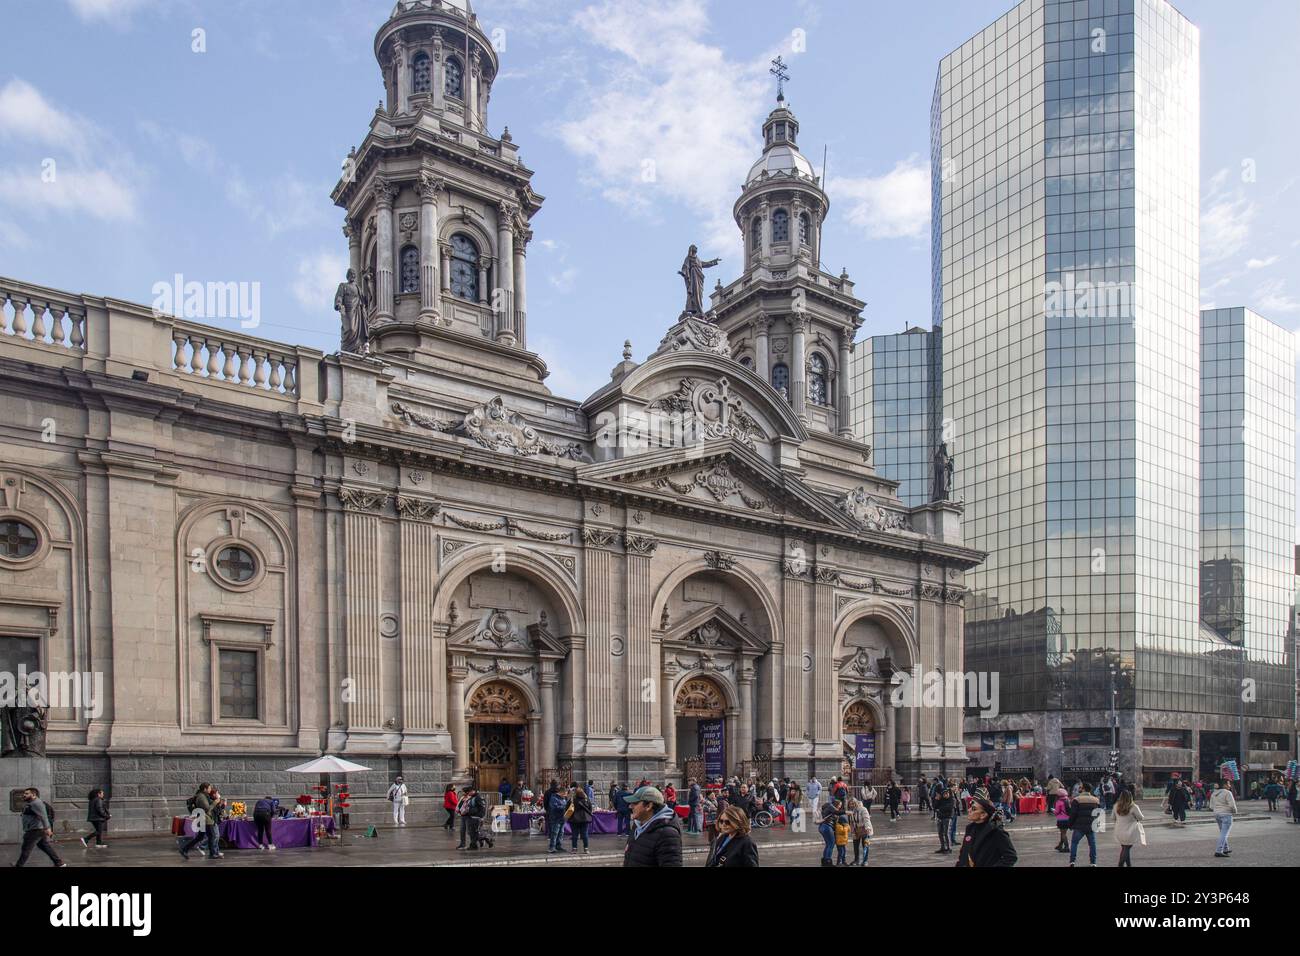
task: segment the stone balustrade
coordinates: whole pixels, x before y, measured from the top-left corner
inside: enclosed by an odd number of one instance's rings
[[[118,300],[73,294],[0,277],[0,358],[19,358],[24,362],[136,378],[144,373],[147,381],[163,383],[225,401],[233,400],[268,409],[283,407],[284,402],[305,405],[304,412],[319,409],[320,352],[156,313],[150,307]],[[234,388],[245,394],[243,399],[231,395]]]
[[[86,344],[86,311],[84,306],[73,298],[46,290],[0,279],[0,335],[7,335],[26,341],[83,351]]]

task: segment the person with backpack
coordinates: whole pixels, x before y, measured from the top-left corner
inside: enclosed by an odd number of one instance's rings
[[[579,839],[581,839],[584,855],[589,854],[588,832],[594,816],[593,806],[584,788],[574,782],[565,815],[571,828],[572,851],[577,852]]]
[[[278,800],[272,797],[263,797],[257,801],[254,807],[253,818],[255,825],[257,841],[260,849],[264,851],[272,851],[276,850],[272,835],[272,827],[275,814],[278,808]]]
[[[40,797],[39,790],[35,788],[26,788],[21,795],[25,807],[22,812],[22,848],[15,866],[21,867],[25,866],[33,850],[38,848],[49,857],[56,868],[67,866],[51,842],[54,835],[52,810]]]
[[[819,832],[823,839],[824,844],[821,862],[821,866],[832,866],[832,855],[837,842],[837,826],[842,823],[848,824],[843,806],[834,800],[829,800],[821,809],[821,817],[819,825]]]
[[[1136,844],[1146,845],[1146,836],[1142,823],[1144,818],[1141,810],[1128,790],[1124,790],[1119,796],[1115,804],[1114,815],[1114,824],[1116,839],[1121,849],[1118,866],[1123,867],[1131,867],[1131,849]]]
[[[1088,843],[1090,866],[1096,866],[1096,837],[1094,828],[1101,812],[1100,800],[1092,794],[1092,786],[1087,783],[1082,783],[1080,792],[1073,802],[1068,820],[1069,826],[1073,832],[1071,837],[1069,867],[1075,867],[1078,845],[1085,837]],[[1105,819],[1103,814],[1100,819]]]
[[[97,788],[89,792],[87,802],[87,821],[92,825],[92,833],[79,838],[83,847],[89,847],[88,839],[93,836],[95,848],[100,849],[107,848],[107,844],[103,838],[108,821],[111,817],[103,789]]]
[[[470,786],[467,791],[468,799],[466,800],[464,812],[469,838],[468,851],[477,851],[484,842],[490,847],[494,847],[494,840],[483,833],[483,825],[487,811],[486,803],[476,787]]]
[[[394,827],[406,827],[406,809],[409,804],[409,792],[402,776],[398,775],[388,790],[386,799],[392,803],[393,823]]]
[[[215,789],[209,782],[200,784],[196,793],[187,803],[195,832],[194,836],[180,847],[179,852],[183,859],[188,860],[190,851],[206,840],[208,857],[212,859],[222,859],[224,855],[219,850],[219,812]]]

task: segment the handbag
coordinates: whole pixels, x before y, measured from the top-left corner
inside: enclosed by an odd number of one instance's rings
[[[571,801],[570,801],[564,812],[564,818],[566,821],[571,819],[575,810],[575,804]]]

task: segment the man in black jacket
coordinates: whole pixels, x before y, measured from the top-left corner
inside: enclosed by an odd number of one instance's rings
[[[964,868],[1010,867],[1015,865],[1018,858],[1010,836],[1003,827],[1001,817],[992,803],[985,798],[979,797],[972,801],[968,814],[970,821],[966,830],[956,866]]]
[[[486,805],[482,796],[476,787],[470,787],[464,815],[466,819],[469,840],[468,849],[476,852],[484,842],[490,847],[494,847],[494,842],[491,837],[483,834],[482,828],[486,815]]]
[[[937,829],[940,845],[936,853],[952,853],[950,835],[951,818],[956,812],[956,799],[950,789],[944,788],[934,800],[934,811],[938,822]]]
[[[625,851],[624,866],[682,867],[681,832],[672,809],[668,807],[662,793],[654,786],[642,786],[627,798],[633,820],[632,829]]]

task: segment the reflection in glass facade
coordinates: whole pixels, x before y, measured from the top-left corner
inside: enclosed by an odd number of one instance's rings
[[[932,463],[934,451],[933,432],[939,409],[937,335],[918,328],[899,334],[874,336],[856,344],[851,393],[855,438],[872,446],[872,464],[877,474],[901,482],[897,495],[911,508],[931,501]]]
[[[1183,695],[1193,662],[1221,649],[1203,638],[1198,623],[1199,76],[1198,30],[1164,0],[1026,0],[940,62],[933,104],[935,325],[942,330],[943,409],[953,428],[957,497],[965,500],[964,538],[989,556],[967,579],[975,591],[967,605],[966,667],[1000,672],[1003,712],[1109,709],[1113,666],[1119,707],[1184,710],[1197,705]]]
[[[1257,700],[1251,704],[1251,715],[1291,719],[1293,702],[1288,700],[1293,679],[1291,620],[1294,599],[1295,467],[1295,336],[1245,308],[1205,310],[1201,316],[1201,546],[1200,587],[1202,623],[1230,646],[1218,655],[1225,662],[1210,687],[1222,698],[1197,701],[1207,711],[1235,713],[1238,705],[1235,689],[1240,667],[1239,647],[1244,637],[1247,650],[1246,676],[1257,681]]]

